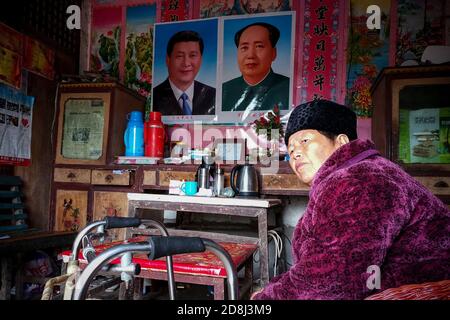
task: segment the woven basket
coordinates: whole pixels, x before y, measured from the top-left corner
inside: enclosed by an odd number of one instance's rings
[[[419,284],[404,285],[396,288],[387,289],[379,293],[370,296],[365,299],[368,300],[450,300],[450,280],[445,280],[437,282],[430,282]]]

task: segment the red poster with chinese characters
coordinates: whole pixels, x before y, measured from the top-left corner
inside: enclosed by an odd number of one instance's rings
[[[189,19],[189,1],[183,0],[162,0],[161,3],[161,22],[180,21]]]
[[[336,101],[340,100],[338,94],[338,57],[340,37],[339,20],[341,11],[339,1],[334,0],[312,1],[306,0],[305,5],[304,28],[303,59],[303,80],[301,83],[302,90],[301,95],[301,102],[304,102],[319,98],[323,98]]]

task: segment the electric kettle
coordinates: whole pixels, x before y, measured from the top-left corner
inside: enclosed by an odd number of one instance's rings
[[[233,190],[238,197],[259,197],[259,186],[258,175],[257,171],[253,165],[247,163],[243,165],[237,165],[232,169],[230,179],[230,183]]]

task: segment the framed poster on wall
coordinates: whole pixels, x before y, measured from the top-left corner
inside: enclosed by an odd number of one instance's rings
[[[282,115],[286,114],[292,106],[294,29],[295,21],[294,12],[282,12],[280,13],[261,14],[242,17],[234,16],[221,18],[220,56],[221,66],[221,81],[219,87],[218,103],[221,107],[217,114],[221,122],[245,123],[254,120],[252,116],[261,111],[272,111],[277,105]]]
[[[155,32],[154,53],[152,110],[162,112],[164,123],[186,123],[194,121],[213,121],[216,113],[216,90],[218,61],[217,56],[217,38],[218,24],[217,19],[205,19],[198,21],[193,21],[156,24],[154,28]]]
[[[27,96],[20,92],[7,86],[0,84],[0,135],[2,138],[0,141],[0,164],[25,165],[29,165],[31,157],[32,113],[35,97]]]

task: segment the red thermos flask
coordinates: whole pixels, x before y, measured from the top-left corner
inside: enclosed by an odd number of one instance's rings
[[[145,124],[144,136],[145,146],[145,157],[163,158],[164,154],[164,150],[165,134],[164,126],[161,120],[161,112],[150,112],[149,119]]]

